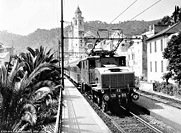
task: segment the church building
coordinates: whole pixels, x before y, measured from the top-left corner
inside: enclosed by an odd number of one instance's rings
[[[85,45],[83,37],[84,39],[84,18],[82,17],[82,13],[79,7],[78,6],[75,12],[75,16],[73,18],[73,22],[71,24],[71,28],[68,33],[69,38],[68,43],[69,58],[70,57],[69,59],[76,60],[83,58],[86,56],[85,51]]]

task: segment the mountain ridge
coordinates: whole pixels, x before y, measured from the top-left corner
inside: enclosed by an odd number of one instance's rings
[[[56,52],[58,47],[58,40],[59,40],[61,36],[61,32],[60,28],[53,28],[49,30],[45,29],[42,29],[38,28],[38,29],[31,33],[26,36],[10,33],[9,33],[6,31],[0,31],[0,42],[4,44],[4,45],[8,45],[14,47],[15,51],[15,53],[24,52],[28,46],[29,47],[36,48],[40,46],[41,45],[48,48],[52,48],[54,52]],[[98,21],[90,21],[84,22],[85,26],[85,34],[87,31],[91,31],[95,33],[96,35],[96,31],[99,29],[109,29],[107,30],[116,29],[122,29],[123,33],[124,34],[128,36],[134,35],[138,35],[143,33],[148,30],[150,24],[151,25],[156,24],[161,20],[145,21],[126,21],[115,24],[109,24],[105,22],[100,21],[96,20]],[[67,34],[70,29],[70,25],[64,28],[64,36],[68,37],[68,34]],[[65,39],[65,51],[67,51],[68,47],[68,41],[69,40]]]

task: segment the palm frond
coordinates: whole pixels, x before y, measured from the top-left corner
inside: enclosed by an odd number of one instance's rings
[[[34,106],[35,105],[28,103],[30,104],[25,104],[23,108],[24,112],[24,116],[22,118],[23,120],[28,121],[31,125],[32,126],[36,123],[37,119],[37,117],[36,112],[37,114],[36,109]]]
[[[7,77],[7,70],[5,66],[4,65],[0,65],[0,77],[1,77],[0,81],[1,87],[4,87],[6,83]]]
[[[27,49],[31,54],[34,58],[36,56],[36,52],[32,49],[33,48],[27,47]]]
[[[59,60],[55,59],[50,61],[51,64],[55,64],[59,62]]]
[[[52,49],[48,49],[50,50],[45,54],[48,55],[49,55]]]
[[[22,69],[23,71],[24,63],[22,62],[19,63],[18,60],[15,60],[15,62],[11,71],[10,70],[10,74],[8,76],[9,83],[10,81],[12,83],[15,79],[17,77],[18,71],[19,73]]]
[[[41,64],[37,67],[35,68],[33,72],[29,75],[27,82],[27,86],[30,84],[35,77],[44,71],[53,69],[55,66],[48,63],[43,63]]]

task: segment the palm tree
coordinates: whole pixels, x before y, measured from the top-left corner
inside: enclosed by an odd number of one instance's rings
[[[28,72],[29,74],[38,66],[42,63],[46,62],[48,63],[55,64],[59,61],[56,59],[54,59],[54,53],[51,54],[51,49],[46,52],[46,48],[45,50],[41,45],[39,49],[37,49],[33,50],[33,49],[29,47],[27,48],[28,52],[29,53],[21,53],[19,57],[19,60],[25,63],[25,68]]]
[[[0,129],[6,130],[21,131],[28,129],[38,128],[37,124],[38,125],[46,123],[46,119],[56,113],[58,92],[61,85],[60,82],[60,77],[59,68],[55,64],[56,61],[52,58],[53,56],[49,54],[51,52],[45,52],[41,47],[37,55],[28,53],[21,54],[21,56],[14,60],[14,64],[10,72],[2,65],[0,68],[0,93],[2,96],[2,103],[1,114],[2,118],[0,121]],[[41,56],[44,60],[44,61],[40,58]],[[44,54],[39,54],[43,52]]]

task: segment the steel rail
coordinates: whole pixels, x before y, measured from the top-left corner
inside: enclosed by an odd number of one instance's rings
[[[122,133],[128,133],[124,131],[124,129],[119,126],[116,122],[117,121],[115,121],[107,114],[102,111],[102,114],[103,112],[105,116],[109,118],[115,127]]]
[[[152,125],[147,122],[137,115],[130,111],[125,108],[126,107],[120,106],[121,108],[127,111],[132,115],[139,121],[146,126],[152,130],[157,133],[165,133],[161,131]]]

